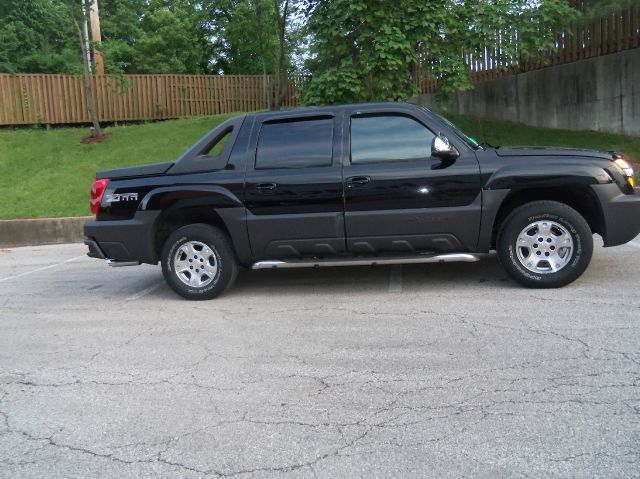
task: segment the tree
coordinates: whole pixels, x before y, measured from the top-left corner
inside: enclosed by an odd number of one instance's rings
[[[99,0],[102,38],[100,47],[107,74],[164,73],[201,74],[221,73],[234,74],[259,74],[273,76],[276,87],[275,103],[279,104],[286,95],[288,75],[293,67],[292,56],[298,45],[301,21],[293,21],[301,0]],[[80,18],[78,11],[81,0],[0,0],[0,71],[8,72],[53,73],[82,73],[83,67],[77,52],[77,31],[67,8],[71,6],[76,10],[75,17]],[[265,82],[265,97],[270,107],[274,100],[270,85]]]
[[[215,35],[215,26],[210,18],[217,2],[210,0],[100,0],[103,39],[102,50],[107,70],[112,73],[167,73],[200,74],[212,73],[216,71],[216,58],[219,54],[219,43],[213,39]]]
[[[230,74],[269,74],[275,72],[277,65],[277,21],[273,13],[271,0],[241,0],[237,1],[229,1],[224,8],[220,8],[213,17],[221,45],[221,59],[220,63],[221,71]]]
[[[277,17],[278,33],[278,45],[279,43],[278,55],[277,88],[275,100],[273,107],[275,110],[280,109],[288,91],[287,59],[286,54],[286,42],[287,24],[290,15],[289,4],[289,0],[281,1],[277,0],[273,0],[273,7]]]
[[[311,57],[307,64],[312,80],[305,94],[304,103],[311,104],[358,101],[407,99],[417,92],[412,75],[414,65],[419,64],[430,71],[439,81],[441,96],[445,97],[455,90],[471,88],[472,82],[461,52],[469,53],[483,60],[489,51],[505,65],[521,57],[534,57],[555,47],[554,33],[567,26],[574,16],[574,11],[565,0],[542,0],[536,3],[529,0],[435,0],[427,2],[420,0],[404,0],[399,7],[398,2],[389,0],[310,0],[307,4],[307,11],[310,17],[308,27],[312,39]]]
[[[75,49],[73,26],[64,7],[55,0],[0,0],[0,72],[13,73],[39,72],[46,73],[79,73],[83,70]]]
[[[293,23],[293,17],[299,9],[300,2],[292,0],[230,0],[225,7],[219,9],[215,20],[222,42],[223,72],[233,74],[252,74],[273,75],[275,79],[275,95],[272,102],[269,85],[265,84],[265,98],[270,108],[279,109],[288,91],[288,79],[292,64],[292,55],[299,43],[299,25]]]
[[[102,138],[103,133],[97,117],[93,95],[91,81],[92,73],[91,68],[89,46],[89,41],[87,29],[91,5],[89,0],[62,0],[67,8],[71,19],[76,29],[77,38],[82,56],[82,63],[84,72],[83,79],[85,94],[87,101],[87,107],[93,126],[91,137]]]
[[[101,51],[105,64],[105,71],[110,74],[129,73],[137,73],[137,66],[140,54],[137,50],[137,43],[144,34],[141,24],[141,20],[145,13],[147,6],[146,0],[100,0],[101,33],[102,37]]]

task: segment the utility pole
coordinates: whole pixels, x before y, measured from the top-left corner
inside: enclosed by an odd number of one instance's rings
[[[101,42],[100,23],[98,5],[98,0],[90,0],[91,4],[89,13],[91,26],[91,33],[92,41],[94,45],[93,50],[93,54],[95,66],[95,73],[99,75],[104,75],[104,63],[103,58],[100,52],[97,48]]]

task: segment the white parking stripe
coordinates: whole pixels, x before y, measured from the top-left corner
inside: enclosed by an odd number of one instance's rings
[[[154,291],[164,284],[164,280],[159,282],[137,293],[126,298],[127,301],[133,301],[141,298]]]
[[[630,241],[629,244],[638,248],[640,248],[640,243],[634,241]]]
[[[398,293],[402,292],[402,265],[393,265],[391,269],[389,281],[389,293]]]
[[[85,255],[72,258],[59,263],[54,264],[39,268],[29,271],[14,275],[3,278],[0,278],[0,282],[11,280],[42,271],[54,268],[79,259],[87,257]]]

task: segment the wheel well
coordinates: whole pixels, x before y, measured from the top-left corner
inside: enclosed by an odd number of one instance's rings
[[[603,213],[597,199],[588,187],[586,188],[574,187],[576,188],[543,188],[519,190],[510,193],[505,199],[500,207],[495,219],[493,228],[491,246],[494,247],[497,234],[503,222],[512,211],[520,206],[533,201],[545,200],[556,201],[568,205],[574,209],[584,217],[593,233],[597,233],[604,237],[605,231]]]
[[[156,222],[154,230],[154,245],[156,258],[159,258],[164,243],[171,233],[177,229],[186,225],[196,223],[202,223],[211,225],[220,229],[230,237],[229,232],[224,222],[212,207],[199,206],[197,207],[189,207],[174,209],[170,209],[163,212]]]

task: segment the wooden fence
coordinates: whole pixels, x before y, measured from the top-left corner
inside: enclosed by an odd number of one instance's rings
[[[243,111],[254,111],[268,108],[265,92],[265,79],[267,87],[267,95],[271,94],[270,77],[225,75],[221,76],[189,75],[127,75],[122,78],[92,76],[92,90],[99,120],[105,122],[169,119],[190,116],[219,114]],[[90,123],[82,77],[70,75],[32,74],[20,74],[16,75],[0,74],[0,125]],[[293,84],[284,103],[287,106],[296,106],[295,87]]]
[[[534,60],[525,58],[518,54],[511,58],[506,58],[500,52],[500,42],[518,44],[519,40],[517,32],[506,35],[498,31],[495,36],[501,40],[495,48],[484,48],[474,54],[467,52],[461,53],[474,83],[477,83],[515,74],[536,70],[549,66],[563,64],[640,47],[640,1],[636,1],[634,4],[597,19],[587,24],[574,24],[569,30],[556,34],[556,49],[550,54]],[[417,66],[414,70],[414,78],[421,93],[431,93],[438,88],[438,80],[431,75],[427,69]],[[574,2],[577,8],[583,8],[582,2]]]

